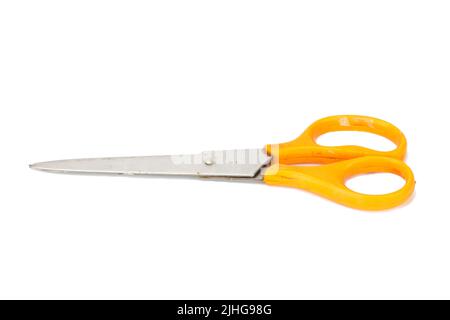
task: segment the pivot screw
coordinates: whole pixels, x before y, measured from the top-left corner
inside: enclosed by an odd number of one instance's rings
[[[203,154],[203,163],[208,166],[213,165],[214,163],[214,158],[212,153],[211,152],[207,152]]]

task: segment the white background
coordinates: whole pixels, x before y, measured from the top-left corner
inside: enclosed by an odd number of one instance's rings
[[[448,188],[450,80],[450,5],[448,1],[3,1],[0,5],[0,132],[1,139],[0,218],[0,298],[135,298],[139,299],[194,298],[294,298],[450,298],[450,215]],[[401,128],[409,139],[408,163],[416,173],[417,191],[414,200],[399,209],[378,213],[355,211],[298,190],[261,185],[137,178],[71,176],[42,173],[28,169],[29,163],[60,158],[188,153],[205,150],[256,147],[293,139],[314,120],[334,114],[362,114],[386,119]],[[374,181],[374,187],[392,187],[390,177]]]

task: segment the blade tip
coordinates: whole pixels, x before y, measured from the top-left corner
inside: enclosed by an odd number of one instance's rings
[[[34,170],[38,170],[39,171],[43,169],[39,166],[39,163],[32,163],[34,164],[30,164],[28,165],[30,169]]]

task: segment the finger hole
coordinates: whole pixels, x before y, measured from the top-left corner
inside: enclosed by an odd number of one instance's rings
[[[344,146],[348,146],[350,145],[366,147],[367,148],[378,151],[387,152],[395,150],[397,147],[392,141],[382,136],[375,134],[366,132],[354,131],[337,131],[335,132],[329,132],[322,135],[317,138],[316,141],[319,145],[327,147]]]
[[[358,193],[369,195],[381,195],[395,192],[401,189],[405,186],[406,182],[403,178],[397,175],[389,173],[374,173],[372,174],[368,174],[358,175],[353,177],[346,181],[345,185],[351,190]]]

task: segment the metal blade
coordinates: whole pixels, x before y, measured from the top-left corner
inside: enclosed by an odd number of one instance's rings
[[[258,149],[247,149],[243,150],[210,151],[192,155],[160,156],[126,157],[75,159],[43,162],[30,165],[31,169],[60,173],[96,174],[145,175],[180,176],[195,177],[200,177],[247,178],[256,178],[260,172],[262,168],[270,163],[271,157],[266,154],[264,150]]]

